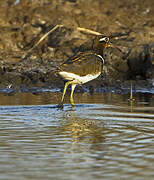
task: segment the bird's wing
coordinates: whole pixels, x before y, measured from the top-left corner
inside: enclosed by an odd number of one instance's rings
[[[60,71],[64,71],[73,73],[78,74],[82,76],[93,73],[94,74],[100,72],[101,72],[102,68],[103,61],[102,60],[100,57],[92,52],[87,52],[85,53],[81,53],[64,62],[59,68],[60,68]]]

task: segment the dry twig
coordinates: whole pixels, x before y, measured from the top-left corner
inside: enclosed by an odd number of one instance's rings
[[[66,27],[63,25],[57,25],[49,31],[41,37],[37,43],[30,49],[27,51],[30,52],[31,51],[36,47],[50,34],[59,28]],[[77,27],[77,30],[83,33],[88,34],[95,35],[98,36],[103,34],[100,33],[89,29],[78,27]]]
[[[26,54],[23,58],[23,59],[27,59],[27,57],[29,57],[32,52],[32,50],[38,46],[47,36],[59,28],[66,27],[63,25],[56,25],[56,26],[43,35],[35,45],[34,43],[34,46],[28,50],[28,54]],[[103,34],[100,33],[89,29],[78,27],[77,27],[77,30],[81,32],[82,33],[93,35],[98,36]]]
[[[53,32],[57,29],[65,26],[61,25],[57,25],[49,31],[41,37],[39,41],[30,49],[29,48],[29,53],[31,51],[41,43],[49,34]]]
[[[78,27],[77,26],[77,30],[83,33],[94,35],[98,36],[103,34],[100,33],[89,29]]]

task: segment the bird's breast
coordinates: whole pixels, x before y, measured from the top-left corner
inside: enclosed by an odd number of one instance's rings
[[[60,71],[59,74],[61,76],[66,80],[71,81],[73,81],[74,84],[83,84],[87,82],[97,78],[101,73],[102,72],[98,72],[93,74],[89,74],[82,76],[79,75],[74,73],[64,71]]]

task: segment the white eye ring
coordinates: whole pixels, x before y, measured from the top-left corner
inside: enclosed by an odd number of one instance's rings
[[[101,43],[102,41],[109,42],[109,38],[108,37],[104,37],[99,40]]]

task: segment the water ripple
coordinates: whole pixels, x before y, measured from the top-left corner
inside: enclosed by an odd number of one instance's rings
[[[31,105],[9,106],[0,106],[0,162],[1,166],[0,173],[0,179],[21,179],[25,180],[30,179],[35,179],[39,180],[46,179],[55,179],[62,180],[68,179],[76,180],[80,179],[91,180],[104,179],[108,180],[123,179],[145,179],[152,180],[154,173],[154,155],[153,151],[154,147],[153,143],[154,139],[154,110],[150,104],[146,106],[136,103],[132,109],[129,104],[125,104],[119,101],[117,105],[114,100],[110,103],[82,104],[78,104],[73,108],[67,103],[63,110],[56,109],[56,105]]]

